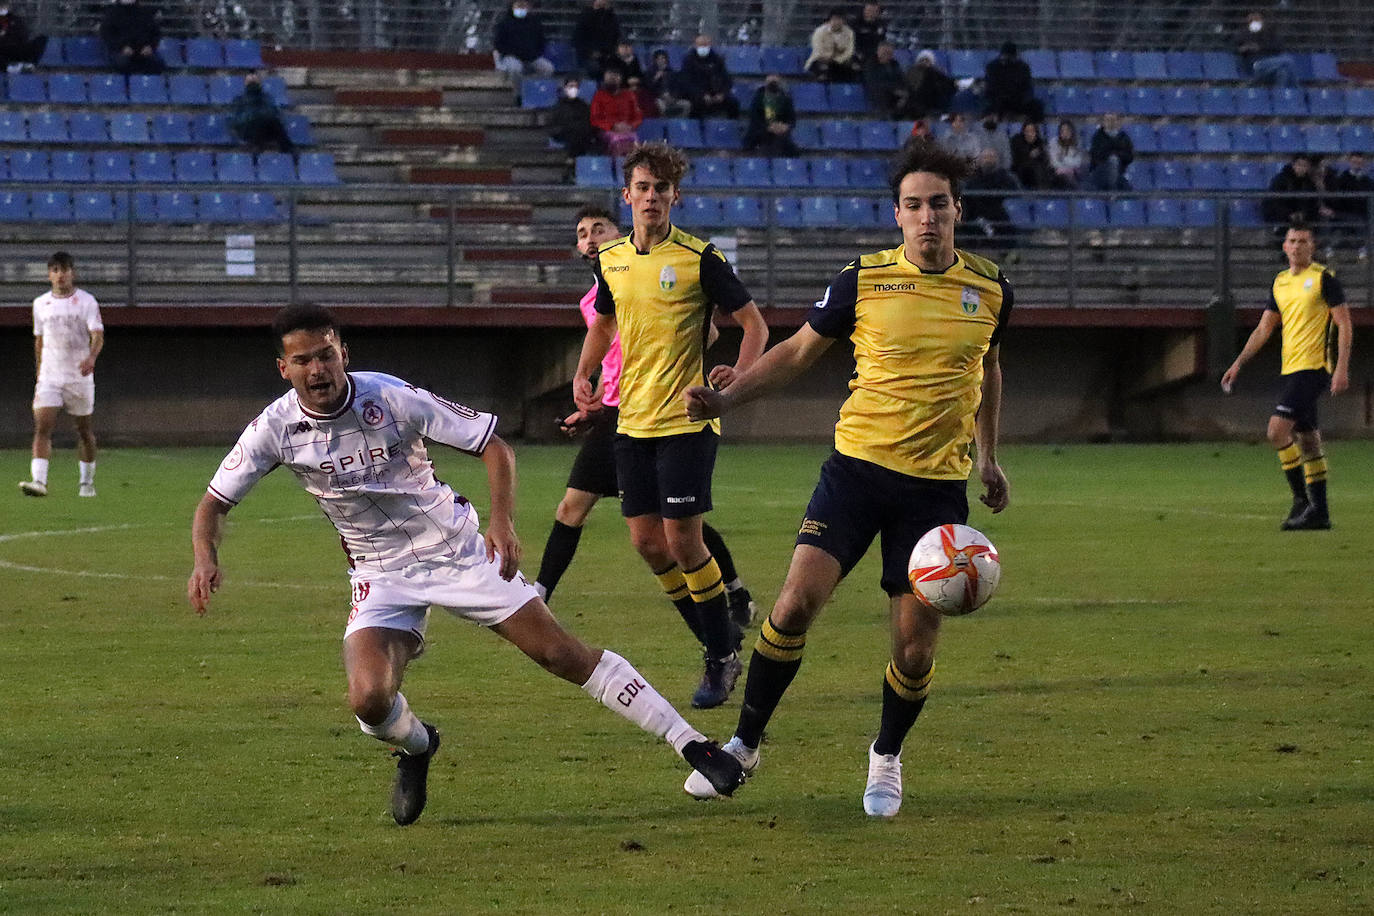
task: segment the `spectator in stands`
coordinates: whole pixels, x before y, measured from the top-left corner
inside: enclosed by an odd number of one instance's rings
[[[1281,232],[1285,231],[1290,223],[1297,222],[1314,225],[1323,219],[1329,219],[1334,213],[1331,209],[1322,205],[1318,196],[1320,189],[1313,173],[1314,165],[1312,158],[1306,154],[1297,154],[1274,176],[1269,185],[1270,196],[1266,197],[1261,206],[1262,215],[1266,221],[1275,225]]]
[[[1293,57],[1284,52],[1275,28],[1265,23],[1262,13],[1256,11],[1249,14],[1246,27],[1239,40],[1237,49],[1242,61],[1242,72],[1249,74],[1255,83],[1295,88],[1298,84]]]
[[[547,42],[542,19],[531,10],[529,0],[513,0],[508,10],[496,24],[493,43],[495,67],[517,81],[525,74],[533,72],[542,77],[552,76],[555,68],[545,55]]]
[[[655,98],[658,114],[664,117],[685,117],[691,113],[691,101],[678,73],[672,70],[667,52],[660,49],[653,52],[651,56],[651,66],[645,81],[645,87]]]
[[[810,41],[811,53],[804,65],[806,70],[822,82],[856,82],[860,76],[855,56],[855,32],[847,23],[843,10],[839,8],[832,8],[826,20],[813,31]]]
[[[957,88],[954,79],[939,68],[934,50],[925,49],[918,54],[914,63],[905,73],[905,80],[908,86],[908,115],[918,119],[949,111]]]
[[[962,198],[964,222],[977,228],[989,240],[982,246],[995,251],[1005,251],[1014,241],[1015,230],[1005,206],[1006,193],[971,194],[965,193]],[[997,151],[986,147],[976,156],[974,170],[964,185],[964,192],[1015,192],[1021,189],[1015,176],[999,164]]]
[[[978,125],[971,127],[970,132],[974,135],[980,152],[984,149],[991,149],[997,154],[999,167],[1003,169],[1010,170],[1012,166],[1012,160],[1010,142],[1008,135],[999,123],[997,117],[990,113],[986,113]]]
[[[609,67],[603,75],[601,83],[592,100],[590,111],[591,125],[598,130],[607,149],[613,155],[625,155],[638,140],[636,132],[643,119],[634,93],[623,86],[619,71]]]
[[[1084,167],[1084,154],[1079,144],[1076,128],[1072,121],[1063,120],[1058,124],[1057,135],[1049,141],[1049,162],[1054,173],[1056,186],[1068,189],[1078,189],[1083,177]]]
[[[985,100],[983,94],[983,85],[981,80],[969,77],[956,80],[956,91],[950,102],[949,108],[950,112],[957,112],[966,114],[973,118],[986,109]]]
[[[941,142],[944,147],[953,153],[974,162],[983,148],[981,141],[970,130],[967,116],[961,113],[951,114],[949,123],[950,129],[948,133]]]
[[[913,121],[911,129],[908,135],[903,142],[904,147],[911,144],[931,142],[935,142],[929,123],[929,122],[922,118],[918,118]]]
[[[31,68],[39,61],[46,46],[47,36],[32,36],[24,18],[12,11],[8,3],[0,0],[0,65],[12,73]]]
[[[792,98],[783,84],[779,73],[770,73],[752,99],[749,111],[749,124],[744,137],[744,148],[749,151],[757,151],[767,156],[798,156],[799,152],[791,134],[796,122],[796,114]]]
[[[644,79],[644,72],[631,43],[627,42],[620,42],[617,46],[614,54],[608,63],[607,68],[615,68],[621,75],[622,84],[628,86],[630,78]]]
[[[1369,219],[1370,196],[1374,196],[1374,177],[1368,172],[1366,157],[1362,152],[1354,152],[1349,155],[1347,166],[1344,170],[1333,173],[1327,180],[1327,189],[1335,192],[1365,195],[1361,197],[1333,198],[1330,204],[1336,215],[1336,219],[1346,224],[1358,238],[1361,243],[1358,250],[1358,258],[1364,261],[1369,253],[1363,243]]]
[[[999,55],[986,63],[984,77],[984,90],[986,110],[1005,120],[1021,118],[1039,123],[1044,120],[1044,104],[1035,97],[1033,80],[1029,66],[1018,55],[1018,50],[1015,42],[1007,41],[1002,45]]]
[[[882,42],[863,63],[865,92],[870,110],[892,118],[905,116],[909,112],[910,92],[903,75],[901,67],[895,58],[895,48],[890,42]]]
[[[295,155],[296,149],[288,134],[276,102],[263,88],[261,73],[253,72],[244,77],[244,89],[231,103],[227,120],[232,133],[255,154],[271,149]]]
[[[1010,145],[1013,172],[1023,187],[1038,190],[1056,187],[1055,174],[1049,160],[1048,147],[1040,133],[1036,122],[1025,121],[1020,132],[1011,138]]]
[[[592,0],[591,4],[580,11],[574,26],[572,44],[579,65],[591,78],[599,78],[614,55],[621,36],[619,21],[610,0]]]
[[[156,11],[136,0],[115,0],[107,8],[102,18],[100,36],[115,70],[123,74],[161,74],[165,69],[165,63],[156,50],[161,37]]]
[[[1133,142],[1122,128],[1119,113],[1109,112],[1104,115],[1090,142],[1089,160],[1088,187],[1093,190],[1106,191],[1131,190],[1126,172],[1134,157]]]
[[[879,46],[886,41],[889,22],[882,14],[882,6],[877,3],[864,3],[860,16],[853,26],[855,38],[855,54],[862,66],[876,57]]]
[[[691,102],[692,115],[699,118],[714,116],[738,118],[740,107],[732,92],[733,82],[722,56],[713,50],[711,35],[699,34],[695,39],[693,51],[686,56],[680,71],[681,81]]]
[[[563,146],[570,160],[600,150],[600,135],[592,125],[590,105],[580,97],[580,81],[575,77],[569,77],[564,82],[559,99],[550,107],[547,123],[551,139]]]

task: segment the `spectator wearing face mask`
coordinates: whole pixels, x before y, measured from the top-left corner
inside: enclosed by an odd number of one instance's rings
[[[744,148],[748,151],[757,151],[769,157],[791,157],[800,154],[791,134],[796,122],[796,114],[792,98],[783,84],[779,74],[773,73],[767,75],[764,84],[754,95],[749,110],[749,124],[744,137]]]
[[[740,109],[738,101],[732,95],[733,82],[723,58],[713,50],[711,36],[702,33],[696,37],[693,50],[684,59],[680,72],[681,81],[692,104],[692,115],[698,118],[716,116],[732,118],[738,117]]]
[[[577,78],[571,77],[565,80],[559,98],[549,110],[547,124],[551,139],[563,146],[570,159],[598,151],[600,147],[598,133],[591,123],[591,112],[589,104],[580,97],[580,84]]]
[[[1246,26],[1238,42],[1237,49],[1242,61],[1242,70],[1252,78],[1255,83],[1289,88],[1298,86],[1293,57],[1284,52],[1278,34],[1272,26],[1266,23],[1262,13],[1257,11],[1249,14]]]
[[[0,2],[0,66],[12,73],[31,68],[39,61],[46,46],[47,40],[46,36],[32,36],[26,22],[18,13],[13,12],[7,3]]]
[[[644,88],[654,96],[658,114],[664,117],[685,117],[691,114],[692,105],[678,72],[672,70],[667,52],[660,49],[653,52],[651,56],[651,66],[645,78]]]
[[[607,149],[613,155],[625,155],[637,141],[637,130],[643,119],[635,94],[623,85],[619,71],[609,67],[603,75],[602,81],[592,100],[590,118],[592,126],[598,130]]]
[[[545,55],[547,42],[544,28],[541,18],[531,11],[529,0],[514,0],[507,12],[496,24],[493,42],[495,67],[517,81],[525,74],[534,73],[542,77],[552,76],[555,68]]]

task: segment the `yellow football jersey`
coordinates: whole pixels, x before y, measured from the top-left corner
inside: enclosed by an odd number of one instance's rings
[[[1296,275],[1289,270],[1281,271],[1274,280],[1267,309],[1279,312],[1282,328],[1281,374],[1290,374],[1298,371],[1324,369],[1330,372],[1335,365],[1330,350],[1330,307],[1345,305],[1345,294],[1339,282],[1325,266],[1314,262]]]
[[[909,475],[931,479],[967,479],[972,466],[969,450],[982,393],[984,356],[999,340],[1012,306],[1012,291],[996,263],[958,250],[955,263],[944,272],[925,272],[905,258],[904,246],[859,257],[836,276],[807,319],[819,334],[853,341],[856,370],[834,434],[836,451]]]
[[[704,355],[714,306],[731,313],[753,301],[724,257],[713,245],[671,226],[667,238],[646,252],[639,252],[627,236],[603,245],[594,264],[598,283],[596,310],[616,317],[623,355],[618,432],[637,438],[650,438],[696,432],[708,426],[719,432],[719,420],[691,421],[681,395],[688,386],[705,383]]]

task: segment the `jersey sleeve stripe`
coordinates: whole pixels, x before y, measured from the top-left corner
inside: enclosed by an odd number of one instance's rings
[[[223,504],[232,507],[238,505],[237,501],[233,500],[221,493],[212,486],[207,486],[207,492]]]

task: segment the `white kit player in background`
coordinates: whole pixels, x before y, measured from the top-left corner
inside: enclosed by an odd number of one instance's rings
[[[194,567],[187,585],[191,607],[201,615],[223,579],[217,555],[225,516],[263,476],[280,465],[291,471],[337,529],[348,557],[353,605],[344,634],[343,655],[350,705],[363,732],[399,748],[390,812],[398,825],[413,823],[426,805],[428,763],[440,746],[440,733],[413,713],[400,688],[407,664],[422,652],[431,604],[498,633],[547,670],[579,686],[616,713],[663,739],[725,795],[744,781],[741,765],[689,725],[628,661],[608,650],[594,650],[563,629],[518,569],[521,548],[512,523],[515,477],[513,450],[494,433],[497,417],[453,403],[386,374],[346,371],[348,356],[330,311],[316,306],[291,306],[278,313],[272,329],[279,348],[278,369],[293,389],[268,406],[247,428],[215,474],[193,520]],[[479,530],[477,514],[469,501],[436,478],[423,439],[442,443],[479,458],[486,467],[492,513],[484,536]]]
[[[22,492],[28,496],[46,497],[54,426],[62,409],[72,416],[78,437],[79,497],[95,497],[96,438],[91,424],[95,400],[93,371],[104,342],[104,330],[96,300],[87,292],[75,287],[74,259],[66,251],[58,251],[47,261],[51,291],[36,298],[33,305],[36,371],[36,382],[33,402],[34,426],[30,480],[18,483]]]

